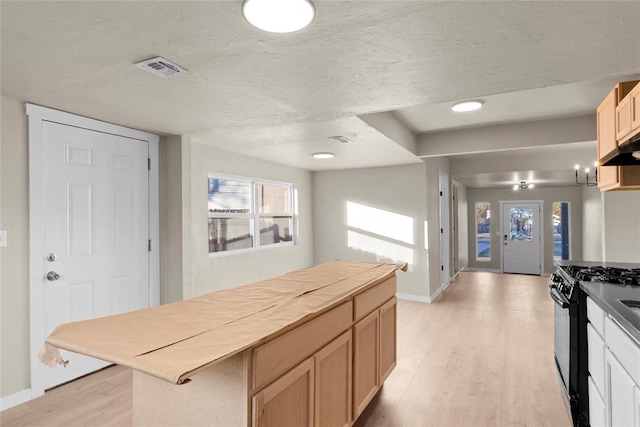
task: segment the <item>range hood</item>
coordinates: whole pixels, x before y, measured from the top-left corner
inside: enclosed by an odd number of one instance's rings
[[[620,166],[635,165],[640,166],[640,133],[637,134],[621,144],[615,149],[601,159],[601,166]]]

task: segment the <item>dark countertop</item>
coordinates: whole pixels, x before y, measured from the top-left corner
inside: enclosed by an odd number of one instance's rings
[[[640,287],[623,286],[605,283],[580,281],[580,286],[592,299],[599,306],[614,319],[640,344],[640,316],[636,314],[620,301],[627,300],[640,301]]]
[[[579,281],[580,286],[592,299],[599,306],[614,319],[640,344],[640,316],[634,313],[631,309],[622,303],[621,300],[630,300],[640,302],[640,287],[625,286],[608,283]],[[630,263],[595,262],[577,261],[556,261],[556,265],[565,266],[571,264],[589,266],[596,266],[598,265],[631,269],[632,268],[640,268],[640,264]]]

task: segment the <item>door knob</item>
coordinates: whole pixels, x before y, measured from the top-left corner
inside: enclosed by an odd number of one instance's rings
[[[58,273],[54,271],[51,271],[47,273],[47,280],[51,281],[55,281],[59,279],[59,277],[60,277]]]

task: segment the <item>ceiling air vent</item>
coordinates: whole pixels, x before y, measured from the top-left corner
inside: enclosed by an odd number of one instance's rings
[[[329,138],[339,142],[342,143],[352,143],[353,141],[343,136],[339,136],[333,136],[329,137]]]
[[[136,66],[152,73],[160,77],[165,78],[188,73],[187,70],[171,62],[164,58],[160,57],[156,57],[154,58],[148,59],[135,64]]]

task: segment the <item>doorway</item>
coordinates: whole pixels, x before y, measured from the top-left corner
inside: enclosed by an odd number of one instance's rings
[[[62,352],[62,357],[70,362],[67,367],[47,368],[38,361],[37,355],[48,334],[60,324],[120,313],[159,304],[158,151],[158,136],[38,106],[27,104],[29,124],[30,236],[30,274],[31,398],[39,397],[47,389],[72,380],[106,366],[106,362],[69,352]]]
[[[502,269],[504,273],[514,273],[540,275],[542,271],[542,243],[543,231],[541,227],[542,222],[542,201],[520,201],[510,202],[500,201],[502,214],[501,229],[502,243],[501,247],[502,257]]]
[[[440,246],[441,268],[441,286],[443,287],[449,282],[451,277],[450,272],[450,242],[449,219],[449,176],[440,172],[439,177],[439,208],[440,212],[439,216],[440,226]]]

